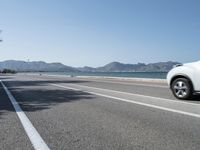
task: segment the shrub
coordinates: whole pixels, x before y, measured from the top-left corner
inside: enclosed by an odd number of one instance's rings
[[[9,69],[5,69],[1,72],[5,74],[8,73],[13,74],[18,73],[14,70]]]

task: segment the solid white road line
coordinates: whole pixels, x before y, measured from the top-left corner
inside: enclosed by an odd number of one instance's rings
[[[24,128],[26,133],[28,136],[35,150],[50,150],[49,148],[37,131],[28,118],[19,105],[16,100],[11,93],[4,84],[0,79],[0,81],[11,102],[18,116],[20,121]]]
[[[197,114],[183,111],[179,110],[177,110],[169,108],[164,107],[151,104],[140,102],[132,100],[121,98],[113,96],[108,95],[95,92],[87,91],[89,90],[84,90],[77,88],[70,87],[68,86],[64,86],[56,84],[51,84],[51,85],[62,88],[74,90],[78,91],[82,91],[87,93],[99,96],[110,98],[115,100],[127,102],[140,105],[149,107],[158,109],[167,111],[176,113],[184,115],[193,117],[200,118],[200,114]],[[153,98],[152,96],[151,98]]]
[[[131,82],[133,81],[127,82],[123,82],[123,80],[119,81],[116,81],[104,80],[104,78],[101,79],[97,78],[97,80],[93,79],[89,77],[85,77],[77,76],[76,80],[78,78],[80,79],[78,80],[83,80],[87,79],[89,81],[99,82],[106,83],[113,83],[117,84],[130,85],[142,86],[149,87],[154,87],[159,88],[157,87],[164,88],[169,88],[169,86],[165,85],[167,86],[163,85],[149,84],[137,83]],[[52,77],[69,77],[71,76],[63,75],[53,75],[43,74],[43,76]],[[27,74],[30,75],[37,75],[35,74]],[[127,81],[126,79],[125,81]]]
[[[159,100],[171,102],[175,103],[190,104],[188,105],[200,106],[200,104],[198,104],[187,102],[181,101],[170,99],[158,97],[156,97],[145,95],[138,94],[125,92],[113,90],[108,89],[104,89],[95,87],[82,85],[76,84],[70,84],[73,85],[85,88],[90,88],[98,90],[104,90],[102,91],[112,92],[116,93],[129,95],[141,97],[145,98],[149,98]]]
[[[107,83],[121,84],[126,85],[132,85],[141,86],[150,87],[154,87],[159,88],[157,87],[164,88],[170,88],[168,86],[160,85],[147,84],[137,83],[133,83],[129,82],[131,83],[127,83],[116,81],[105,81],[101,80],[103,81],[99,80],[87,79],[90,81],[98,82],[102,83],[100,82]]]

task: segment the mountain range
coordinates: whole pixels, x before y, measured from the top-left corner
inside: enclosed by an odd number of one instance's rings
[[[118,62],[112,62],[101,67],[94,68],[92,67],[88,67],[88,66],[76,68],[75,67],[67,66],[61,63],[47,63],[43,61],[34,61],[30,62],[14,60],[6,60],[8,61],[4,61],[0,62],[0,70],[6,69],[10,69],[15,70],[19,72],[41,72],[39,71],[46,72],[166,72],[170,70],[174,65],[179,64],[181,63],[177,62],[173,62],[171,61],[165,62],[151,63],[147,64],[143,63],[133,64],[126,64]]]

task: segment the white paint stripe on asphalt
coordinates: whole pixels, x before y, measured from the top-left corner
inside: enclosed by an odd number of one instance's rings
[[[147,84],[137,83],[133,83],[129,82],[131,83],[126,83],[114,81],[102,81],[104,80],[100,81],[102,80],[97,80],[89,79],[89,81],[99,82],[108,83],[122,84],[125,85],[132,85],[143,86],[150,87],[154,87],[159,88],[157,87],[164,88],[170,88],[168,86],[160,85]]]
[[[19,105],[14,97],[8,89],[0,79],[0,81],[1,83],[11,102],[18,116],[20,121],[24,128],[35,150],[50,150],[49,148],[37,131],[28,118]]]
[[[99,82],[108,83],[122,84],[125,85],[132,85],[143,86],[150,87],[154,87],[159,88],[157,87],[164,88],[169,88],[169,86],[161,85],[151,84],[135,83],[131,81],[129,82],[124,83],[122,79],[121,81],[117,81],[103,80],[105,81],[101,80],[105,78],[101,77],[103,78],[97,78],[97,80],[94,79],[90,77],[77,76],[75,76],[81,80],[86,79],[89,81]],[[44,76],[51,77],[69,77],[71,78],[69,74],[69,76],[65,75],[53,75],[43,74]],[[30,75],[37,75],[35,74],[27,74]],[[73,76],[72,80],[74,78]],[[126,81],[128,80],[123,80],[125,81]]]
[[[73,85],[81,87],[85,88],[83,87],[88,88],[90,88],[98,90],[102,90],[104,91],[117,93],[121,94],[125,94],[135,96],[141,97],[154,99],[159,100],[171,102],[176,103],[180,103],[189,105],[200,106],[200,104],[198,104],[187,102],[181,101],[170,99],[163,98],[159,97],[155,97],[151,96],[138,94],[125,92],[112,90],[108,89],[104,89],[95,87],[88,86],[76,84]]]
[[[77,88],[70,87],[68,86],[64,86],[56,84],[51,84],[51,85],[62,88],[74,90],[79,91],[81,91],[95,95],[109,98],[114,99],[120,101],[128,102],[131,103],[140,105],[149,107],[158,109],[167,111],[176,113],[189,116],[193,117],[200,118],[200,114],[197,114],[183,111],[179,110],[177,110],[169,108],[164,107],[151,104],[140,102],[132,100],[121,98],[113,96],[108,95],[95,92],[87,91],[89,90],[84,90]]]

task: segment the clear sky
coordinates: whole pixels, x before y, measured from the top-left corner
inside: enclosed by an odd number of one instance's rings
[[[200,60],[200,0],[0,0],[0,29],[4,31],[0,35],[3,40],[0,44],[0,61],[11,59],[22,60],[31,60],[29,61],[41,60],[49,62],[61,62],[64,64],[76,67],[79,66],[100,66],[113,61],[119,61],[125,63],[136,63],[141,62],[148,63],[171,60],[172,61],[187,62]]]

